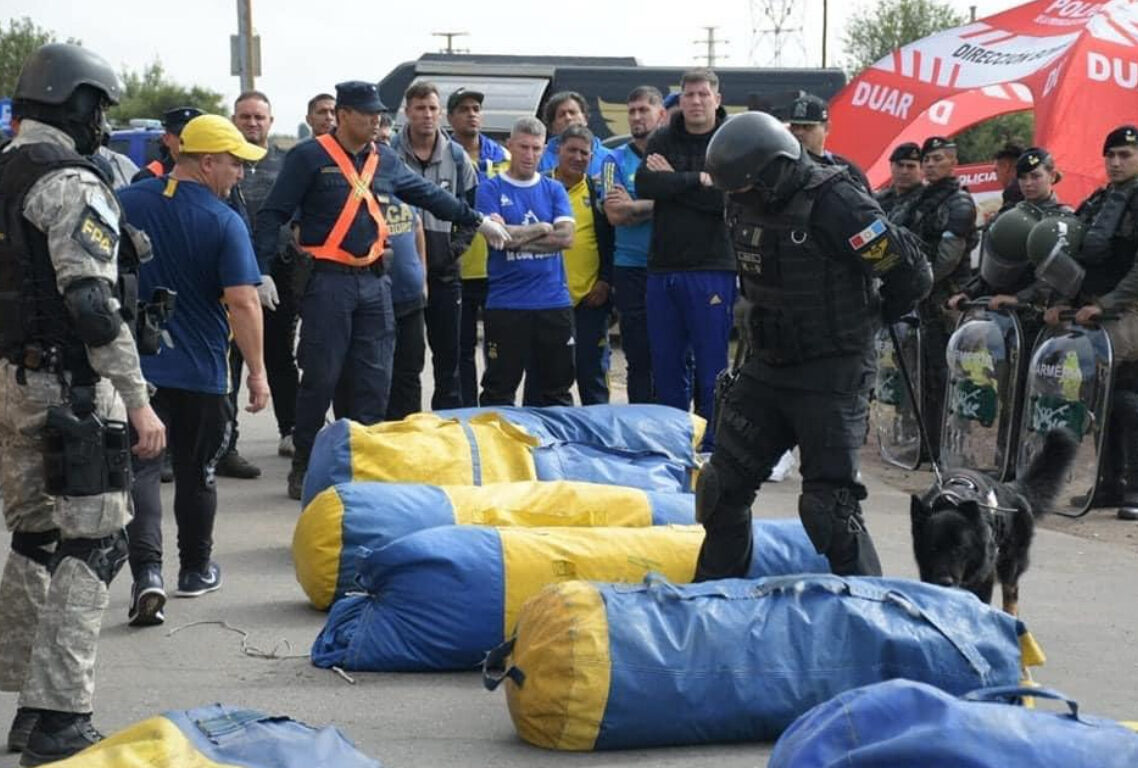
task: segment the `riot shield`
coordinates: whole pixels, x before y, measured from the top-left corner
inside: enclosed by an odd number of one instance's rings
[[[1099,476],[1100,461],[1105,447],[1111,395],[1113,352],[1108,333],[1100,327],[1087,327],[1068,322],[1044,330],[1036,344],[1027,373],[1017,466],[1017,472],[1022,473],[1041,447],[1046,433],[1055,427],[1067,427],[1079,441],[1076,457],[1057,497],[1055,511],[1068,516],[1080,516],[1090,509]]]
[[[1000,480],[1009,480],[1015,468],[1016,424],[1020,406],[1023,333],[1017,314],[1011,310],[988,310],[982,305],[971,305],[963,315],[948,343],[946,353],[948,372],[941,436],[940,457],[942,469],[970,469],[984,472]]]
[[[883,327],[875,338],[877,370],[873,408],[880,454],[885,462],[907,469],[916,469],[921,463],[921,442],[916,411],[907,391],[889,330]],[[921,392],[920,331],[916,317],[904,319],[894,325],[904,362],[916,392]]]

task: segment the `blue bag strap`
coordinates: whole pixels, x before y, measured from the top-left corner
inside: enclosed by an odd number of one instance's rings
[[[516,640],[516,636],[488,651],[482,665],[482,681],[485,688],[490,691],[496,690],[506,678],[511,679],[520,687],[524,685],[525,675],[521,669],[512,665],[507,665],[509,657],[513,650]]]
[[[924,621],[938,631],[965,659],[982,680],[986,680],[991,672],[991,666],[968,638],[940,622],[935,616],[925,611],[905,595],[895,590],[881,588],[871,579],[854,578],[850,579],[834,576],[805,578],[800,575],[767,579],[755,593],[762,595],[782,591],[809,589],[823,590],[835,594],[845,594],[862,599],[883,603],[890,603],[899,607],[914,618]]]
[[[1070,709],[1069,716],[1073,719],[1081,722],[1078,712],[1079,706],[1077,702],[1061,692],[1048,688],[1036,688],[1028,686],[1011,685],[1013,686],[1000,686],[981,689],[970,692],[960,697],[962,700],[977,702],[991,702],[998,701],[1011,702],[1017,699],[1028,697],[1042,698],[1059,701],[1066,703]]]

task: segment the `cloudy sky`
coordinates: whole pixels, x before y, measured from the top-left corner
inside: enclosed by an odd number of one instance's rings
[[[253,25],[261,37],[263,74],[256,84],[273,100],[277,132],[294,133],[309,97],[347,79],[378,80],[399,63],[439,49],[442,41],[431,33],[445,31],[467,31],[455,44],[476,53],[634,56],[643,64],[661,66],[693,66],[707,50],[693,42],[705,36],[704,26],[717,26],[716,37],[724,39],[725,66],[772,65],[773,36],[754,32],[772,26],[762,13],[765,7],[793,7],[788,27],[800,27],[784,39],[782,66],[818,66],[821,62],[823,0],[701,0],[687,13],[661,13],[658,9],[679,4],[621,0],[580,0],[536,3],[517,0],[429,0],[423,3],[346,0],[327,4],[306,0],[253,0]],[[237,0],[192,0],[188,3],[169,3],[158,0],[107,0],[99,5],[85,0],[4,0],[0,19],[26,16],[63,39],[74,36],[115,64],[138,70],[158,58],[172,78],[183,84],[199,84],[223,93],[229,101],[239,92],[238,79],[230,75],[229,36],[237,31]],[[829,62],[841,61],[841,40],[845,24],[854,11],[874,4],[876,0],[829,0]],[[974,4],[980,17],[1016,6],[1019,0],[947,0],[966,15]]]

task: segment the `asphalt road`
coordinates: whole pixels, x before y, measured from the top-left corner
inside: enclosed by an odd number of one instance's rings
[[[164,627],[137,629],[126,626],[129,574],[125,571],[112,586],[111,607],[105,619],[97,670],[96,724],[107,733],[165,710],[219,702],[286,715],[313,724],[335,724],[366,753],[395,768],[453,766],[648,766],[715,765],[719,768],[765,766],[770,745],[727,745],[597,754],[559,754],[531,747],[516,738],[502,694],[484,691],[476,674],[354,674],[354,684],[303,659],[325,616],[309,607],[294,578],[289,547],[299,507],[285,496],[286,459],[276,457],[276,426],[270,412],[241,418],[241,451],[265,470],[259,481],[220,480],[215,556],[223,568],[224,588],[195,600],[170,600]],[[1138,564],[1131,527],[1099,512],[1074,532],[1039,530],[1033,553],[1033,567],[1021,582],[1021,615],[1050,657],[1035,678],[1080,700],[1085,711],[1123,719],[1138,719],[1138,601]],[[908,495],[891,484],[918,487],[928,482],[917,473],[899,478],[869,459],[865,465],[868,519],[888,575],[915,577],[909,541]],[[795,515],[797,482],[765,486],[754,507],[761,517],[782,517]],[[195,622],[223,622],[248,633],[247,646],[287,658],[254,658],[242,651],[243,636],[218,625]],[[167,547],[173,553],[172,486],[164,486]],[[15,710],[15,695],[0,693],[0,724],[6,728]],[[176,581],[176,559],[167,555],[166,584]],[[0,755],[0,768],[16,765],[14,755]]]

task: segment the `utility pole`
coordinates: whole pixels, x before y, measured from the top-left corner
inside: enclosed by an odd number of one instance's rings
[[[446,38],[446,46],[439,52],[450,55],[462,53],[468,53],[470,49],[457,49],[453,47],[453,42],[454,38],[468,35],[470,33],[463,31],[455,31],[451,32],[435,32],[430,34],[436,37],[442,37]]]
[[[261,74],[260,37],[253,34],[251,0],[237,0],[238,34],[230,36],[231,48],[231,74],[240,78],[242,92],[253,90],[255,86],[255,78]]]
[[[822,7],[822,36],[821,59],[821,64],[822,68],[826,68],[827,64],[828,21],[828,0],[823,0]]]
[[[970,22],[976,22],[977,5],[970,5]]]
[[[725,39],[716,39],[714,32],[719,27],[713,26],[704,26],[700,28],[705,30],[707,34],[706,38],[693,41],[696,45],[706,45],[706,51],[705,58],[707,68],[713,68],[719,58],[726,59],[727,55],[717,56],[716,51],[716,44],[721,43],[725,45],[730,43]],[[698,55],[693,58],[698,59],[702,57]]]

